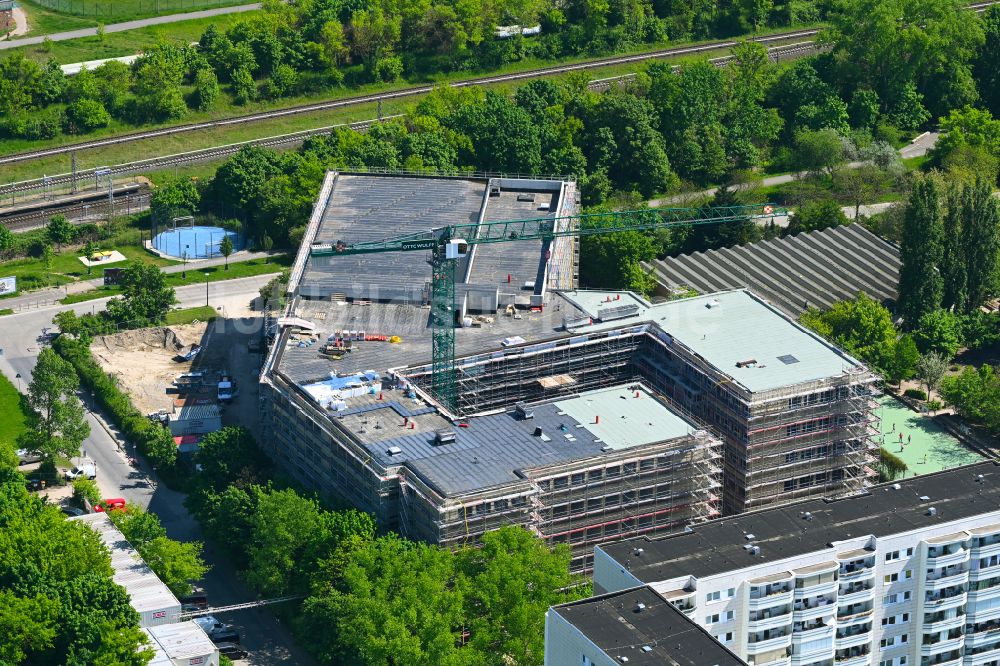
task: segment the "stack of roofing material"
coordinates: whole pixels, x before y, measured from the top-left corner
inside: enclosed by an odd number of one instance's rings
[[[900,265],[899,248],[872,233],[858,223],[758,243],[684,255],[646,264],[663,288],[690,287],[701,293],[747,287],[761,294],[790,315],[796,316],[811,306],[825,308],[863,292],[880,302],[889,303],[896,300]]]

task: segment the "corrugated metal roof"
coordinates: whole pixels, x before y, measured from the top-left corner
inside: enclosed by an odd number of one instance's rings
[[[764,295],[789,314],[796,316],[810,306],[829,308],[837,301],[852,298],[860,291],[881,302],[895,302],[901,261],[898,248],[869,231],[862,224],[850,224],[747,245],[678,256],[646,264],[660,284],[668,288],[686,286],[704,294],[743,287],[749,287]]]
[[[180,603],[166,585],[155,575],[104,512],[99,512],[69,519],[81,522],[95,531],[110,551],[114,582],[124,588],[130,597],[133,608],[140,613],[168,609],[173,613],[180,613]]]
[[[183,405],[177,412],[172,420],[200,420],[212,418],[220,418],[220,412],[218,404],[199,404],[197,405]]]
[[[216,653],[218,649],[201,627],[192,621],[163,625],[142,629],[151,639],[153,649],[158,653],[152,664],[160,663],[156,659],[189,659],[202,656],[207,657]],[[161,663],[170,663],[168,660]]]

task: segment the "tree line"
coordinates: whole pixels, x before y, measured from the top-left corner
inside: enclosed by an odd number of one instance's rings
[[[298,639],[322,664],[354,664],[365,666],[463,664],[542,664],[544,653],[544,615],[549,606],[586,596],[590,589],[568,573],[570,555],[565,546],[552,550],[521,527],[506,527],[486,535],[481,548],[450,549],[409,541],[393,533],[378,535],[372,516],[352,509],[334,510],[273,473],[271,464],[246,429],[228,428],[204,437],[194,459],[201,469],[185,503],[202,525],[208,539],[225,549],[253,589],[265,596],[304,594],[307,598],[289,614]]]
[[[827,15],[827,3],[816,0],[725,0],[709,4],[667,0],[608,1],[602,0],[509,0],[500,4],[478,0],[438,0],[434,3],[391,0],[313,0],[293,3],[265,2],[265,9],[242,18],[224,32],[210,25],[194,48],[163,43],[154,46],[130,66],[114,61],[67,78],[53,59],[42,66],[17,53],[0,61],[0,114],[5,135],[28,139],[50,138],[61,132],[81,134],[118,122],[132,124],[163,122],[182,117],[190,110],[208,111],[217,106],[222,92],[235,104],[327,91],[338,86],[394,81],[404,76],[415,81],[442,73],[496,69],[521,60],[544,60],[627,51],[647,44],[745,34],[767,27],[814,23]]]

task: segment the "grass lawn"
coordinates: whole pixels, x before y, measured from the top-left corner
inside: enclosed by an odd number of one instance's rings
[[[120,32],[106,33],[103,38],[96,36],[53,42],[46,47],[41,45],[30,46],[9,50],[13,53],[20,52],[26,57],[42,63],[53,57],[59,64],[66,64],[131,55],[141,52],[161,41],[181,45],[197,41],[208,26],[214,24],[223,32],[241,18],[246,18],[246,13],[236,13],[201,19],[182,21]]]
[[[919,414],[891,396],[885,396],[880,401],[881,426],[883,438],[882,448],[903,461],[908,469],[903,478],[927,474],[977,462],[984,460],[981,455],[966,447],[957,439],[934,422],[930,416]]]
[[[30,0],[18,0],[18,5],[25,10],[29,30],[26,36],[40,36],[53,33],[93,27],[98,24],[98,20],[67,15],[52,11]]]
[[[17,277],[19,282],[19,294],[44,287],[65,285],[76,281],[100,278],[103,273],[102,268],[96,266],[89,275],[88,268],[78,259],[83,254],[81,249],[54,252],[49,267],[42,258],[23,258],[0,262],[0,275]],[[97,243],[100,249],[116,249],[127,258],[158,266],[166,266],[176,264],[180,262],[153,256],[134,243],[138,241],[139,233],[137,229],[126,229],[115,238]],[[108,265],[114,267],[125,266],[125,261]]]
[[[0,375],[0,413],[2,417],[0,421],[0,442],[15,442],[18,436],[25,431],[25,424],[26,416],[21,408],[20,395],[15,386],[4,375]]]
[[[278,255],[271,258],[266,264],[264,259],[258,259],[230,264],[228,272],[223,266],[200,267],[193,265],[187,272],[186,278],[182,273],[167,274],[166,282],[169,286],[176,287],[203,284],[207,281],[212,282],[242,278],[279,272],[293,263],[295,257],[288,255]],[[59,301],[63,304],[70,304],[108,297],[115,296],[121,293],[120,289],[116,287],[102,287],[89,291],[71,295]]]
[[[29,25],[29,35],[33,36],[93,26],[99,23],[107,24],[140,18],[190,12],[225,6],[245,4],[245,0],[32,0],[28,2],[18,2],[26,9]]]
[[[14,313],[13,309],[7,308],[2,308],[4,309],[0,309],[0,316],[9,315]]]
[[[166,314],[165,321],[166,325],[177,325],[188,324],[197,321],[210,321],[218,316],[214,308],[210,306],[199,306],[191,308],[172,310]]]

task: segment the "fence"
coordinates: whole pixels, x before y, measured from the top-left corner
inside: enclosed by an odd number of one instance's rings
[[[66,14],[96,18],[118,19],[178,13],[203,9],[244,4],[246,0],[34,0],[39,4],[53,11]]]

